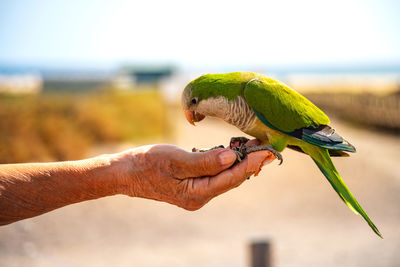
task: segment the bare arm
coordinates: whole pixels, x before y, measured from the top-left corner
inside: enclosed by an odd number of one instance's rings
[[[111,180],[113,176],[112,171],[113,167],[108,156],[99,156],[99,157],[78,161],[47,163],[36,163],[0,165],[0,225],[7,224],[19,220],[39,215],[70,204],[111,195],[117,194],[118,190],[115,183]]]
[[[249,158],[231,168],[236,156],[232,151],[224,149],[201,153],[191,153],[170,145],[155,145],[142,147],[115,154],[105,155],[83,160],[66,162],[15,164],[0,165],[0,225],[8,224],[19,220],[36,216],[67,205],[79,202],[117,194],[123,194],[135,197],[142,197],[167,202],[189,210],[195,210],[201,207],[214,197],[239,185],[263,164],[272,160],[274,156],[266,151],[249,154]]]

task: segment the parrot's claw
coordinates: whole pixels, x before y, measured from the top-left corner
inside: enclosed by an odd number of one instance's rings
[[[244,144],[246,144],[249,140],[248,138],[244,137],[232,137],[230,141],[229,148],[240,147]]]
[[[279,166],[280,165],[283,163],[283,158],[281,154],[274,149],[272,145],[253,145],[255,146],[250,146],[246,147],[246,153],[248,154],[254,152],[266,150],[271,152],[278,160],[280,160]]]

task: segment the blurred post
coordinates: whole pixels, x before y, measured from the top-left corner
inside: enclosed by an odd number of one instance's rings
[[[251,256],[250,263],[250,267],[272,267],[271,246],[270,241],[266,240],[262,241],[251,242],[250,246],[250,252]]]

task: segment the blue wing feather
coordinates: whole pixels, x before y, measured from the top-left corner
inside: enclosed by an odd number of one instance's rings
[[[258,119],[270,128],[276,130],[314,145],[332,150],[338,150],[350,152],[355,152],[356,150],[354,146],[349,143],[339,135],[330,126],[326,125],[321,125],[317,127],[312,127],[297,129],[291,132],[286,132],[279,129],[275,127],[261,114],[253,109],[254,112]]]

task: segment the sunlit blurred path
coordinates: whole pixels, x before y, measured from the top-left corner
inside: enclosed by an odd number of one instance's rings
[[[358,152],[349,158],[335,159],[335,164],[350,188],[384,235],[384,240],[379,239],[359,216],[354,215],[341,201],[309,157],[290,151],[283,152],[284,164],[279,167],[276,161],[265,167],[260,175],[245,182],[242,186],[215,199],[199,211],[189,212],[160,202],[117,196],[73,205],[39,217],[0,228],[0,266],[201,266],[247,266],[247,244],[251,239],[268,238],[273,241],[275,266],[279,267],[300,266],[366,266],[398,266],[400,241],[400,138],[355,128],[338,121],[333,121],[336,130],[357,147]],[[226,144],[231,136],[242,135],[239,131],[216,120],[207,119],[195,128],[184,122],[183,115],[172,110],[176,125],[175,139],[163,140],[189,149],[193,147],[209,147],[220,144]]]

